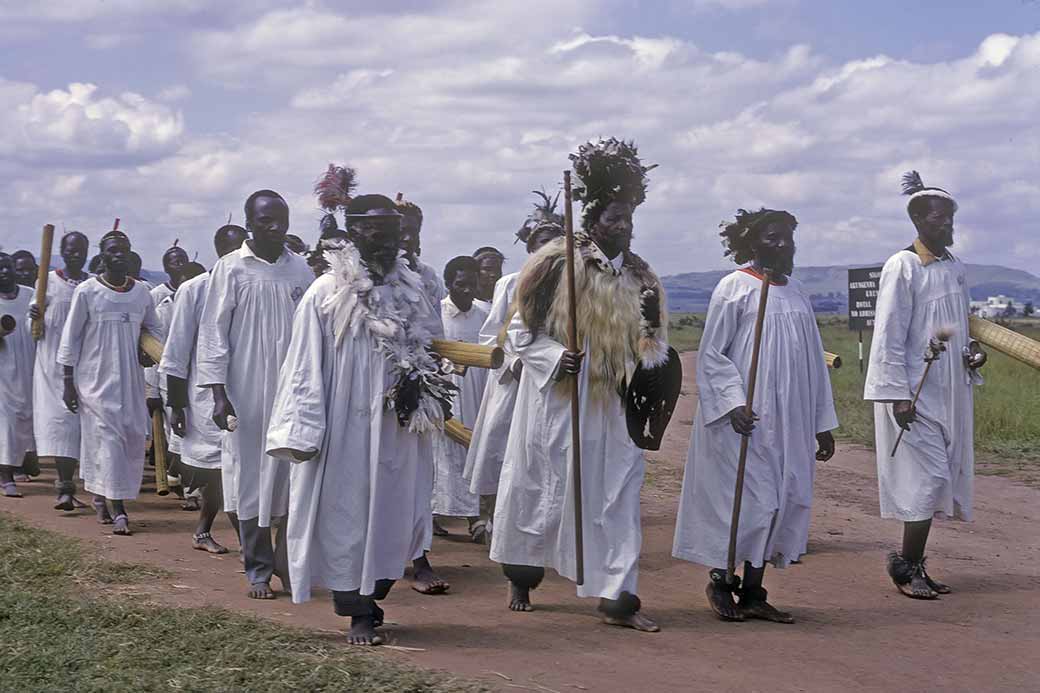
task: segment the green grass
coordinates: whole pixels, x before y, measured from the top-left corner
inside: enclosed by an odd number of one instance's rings
[[[990,349],[988,363],[981,371],[987,383],[975,391],[975,442],[977,455],[988,462],[981,471],[1000,473],[1017,473],[1040,462],[1040,372]],[[873,447],[873,407],[862,399],[864,376],[859,372],[857,352],[858,333],[847,330],[847,319],[843,316],[820,316],[818,320],[825,348],[840,355],[843,360],[843,367],[831,373],[835,403],[841,427],[836,433],[839,438]],[[679,323],[687,314],[671,315],[669,339],[679,351],[697,349],[701,328],[689,325],[680,327]],[[1040,327],[1026,323],[1015,328],[1032,337],[1040,339]],[[871,333],[864,332],[864,357],[869,355]],[[699,325],[704,315],[696,315],[693,321]]]
[[[470,691],[483,690],[478,684],[394,664],[386,653],[352,650],[334,639],[220,609],[178,609],[150,603],[143,597],[167,576],[163,571],[145,566],[100,561],[79,541],[31,527],[0,513],[0,685],[4,691],[99,691],[362,691],[376,693]]]

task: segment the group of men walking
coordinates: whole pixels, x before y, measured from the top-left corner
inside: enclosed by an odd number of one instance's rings
[[[169,281],[151,289],[135,274],[130,235],[113,229],[98,242],[97,274],[87,274],[88,239],[76,231],[61,238],[62,268],[50,272],[44,311],[34,305],[32,287],[16,283],[14,258],[0,253],[0,312],[16,319],[0,345],[3,388],[0,475],[4,496],[18,496],[15,473],[29,451],[53,463],[58,473],[56,510],[76,509],[76,467],[99,520],[121,535],[132,531],[126,504],[141,490],[151,413],[163,413],[173,474],[200,515],[191,541],[198,550],[225,553],[210,531],[220,509],[227,512],[238,534],[251,598],[275,598],[272,577],[300,603],[317,588],[331,592],[335,613],[351,617],[350,643],[379,644],[384,615],[379,604],[411,563],[414,588],[429,595],[450,589],[427,560],[433,536],[446,532],[434,517],[465,517],[473,542],[487,543],[509,582],[508,608],[526,613],[547,567],[578,583],[578,596],[597,598],[604,622],[652,633],[660,628],[643,610],[638,588],[644,448],[659,446],[682,377],[676,352],[669,348],[665,291],[650,265],[632,250],[634,211],[645,199],[649,174],[633,144],[612,139],[583,145],[571,157],[583,217],[569,240],[555,200],[544,194],[516,235],[529,255],[520,272],[502,277],[503,254],[490,246],[451,260],[440,274],[421,261],[422,210],[401,196],[354,195],[353,170],[332,166],[316,190],[326,213],[315,252],[291,248],[289,205],[274,190],[257,190],[244,202],[245,227],[223,225],[213,237],[219,260],[208,272],[175,243],[162,257]],[[807,296],[793,277],[797,218],[787,210],[739,211],[720,233],[725,253],[742,267],[721,280],[712,296],[696,364],[698,402],[675,530],[673,556],[708,567],[707,601],[721,620],[794,621],[767,601],[765,566],[786,567],[806,553],[816,463],[834,455],[837,421],[820,334]],[[889,575],[907,596],[929,599],[951,591],[925,570],[925,545],[934,515],[970,519],[972,492],[972,389],[986,356],[968,336],[968,296],[963,265],[949,253],[956,203],[947,191],[926,187],[915,174],[907,178],[908,212],[918,237],[885,263],[865,395],[875,404],[881,513],[904,522],[903,548],[889,557]],[[450,364],[432,348],[435,338],[499,347],[506,356],[493,370]],[[936,336],[957,356],[934,362],[926,383],[923,353]],[[143,333],[165,344],[156,364],[138,346]],[[472,433],[468,444],[444,433],[450,420]],[[576,493],[573,449],[581,445],[581,487]],[[43,319],[43,333],[34,342],[28,319]]]

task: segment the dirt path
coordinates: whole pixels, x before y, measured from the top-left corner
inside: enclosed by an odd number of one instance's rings
[[[997,477],[978,477],[976,491],[977,520],[971,524],[939,523],[929,552],[932,572],[951,583],[957,592],[937,602],[915,602],[898,595],[884,574],[884,555],[897,542],[899,524],[878,519],[873,453],[842,446],[833,461],[819,468],[809,554],[802,565],[767,574],[767,585],[777,605],[792,610],[800,621],[794,627],[760,623],[724,624],[711,617],[704,600],[705,569],[670,558],[673,525],[694,404],[691,394],[684,397],[663,450],[650,457],[644,500],[644,542],[640,586],[645,610],[660,622],[663,632],[647,635],[599,625],[593,600],[577,600],[572,584],[552,575],[535,594],[537,612],[516,615],[505,608],[506,587],[498,566],[487,560],[485,548],[462,541],[462,524],[452,525],[457,535],[437,542],[431,560],[453,587],[446,597],[422,597],[400,582],[385,604],[392,643],[421,651],[383,649],[380,656],[484,679],[507,690],[572,691],[760,690],[764,691],[953,690],[1040,690],[1040,491]],[[159,596],[166,603],[186,605],[212,604],[245,611],[293,625],[329,631],[345,627],[325,597],[299,606],[284,599],[261,603],[247,599],[236,552],[220,558],[190,550],[192,515],[178,510],[179,503],[147,493],[129,508],[137,534],[130,538],[112,537],[87,514],[61,515],[50,509],[52,474],[47,473],[37,482],[23,485],[25,500],[3,500],[1,507],[42,527],[93,541],[100,557],[160,565],[174,574]],[[215,533],[223,543],[235,545],[230,527],[222,519]]]

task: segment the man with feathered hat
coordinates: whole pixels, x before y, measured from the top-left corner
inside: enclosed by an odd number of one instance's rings
[[[646,262],[630,250],[634,209],[645,200],[647,167],[642,165],[633,144],[612,139],[582,145],[571,157],[579,183],[574,194],[583,204],[582,232],[576,234],[577,328],[582,351],[573,353],[564,346],[569,324],[568,293],[563,277],[566,263],[565,242],[559,238],[532,255],[521,271],[516,292],[517,314],[510,325],[510,337],[523,364],[514,416],[499,485],[490,558],[502,564],[511,587],[510,608],[515,611],[531,611],[530,592],[541,582],[546,565],[571,580],[576,576],[574,509],[571,467],[571,403],[566,378],[578,377],[581,403],[582,493],[585,579],[577,595],[599,598],[605,622],[649,632],[660,630],[640,609],[637,587],[641,535],[639,497],[644,474],[644,455],[628,433],[624,395],[637,369],[664,366],[669,358],[660,281]]]
[[[875,324],[864,398],[874,402],[876,448],[881,517],[903,521],[902,550],[889,555],[887,571],[901,593],[916,599],[933,599],[952,590],[930,576],[925,567],[925,549],[933,517],[971,520],[973,511],[973,386],[982,382],[976,370],[986,362],[986,354],[968,334],[969,296],[965,266],[947,250],[953,244],[954,216],[958,206],[952,195],[943,189],[925,186],[919,174],[913,170],[903,176],[903,193],[909,196],[907,211],[918,235],[912,244],[889,258],[882,271],[877,298]],[[925,378],[926,359],[937,355]],[[912,399],[920,383],[921,390],[915,406]]]
[[[392,200],[380,194],[353,197],[345,212],[350,243],[324,252],[329,268],[305,293],[293,319],[292,338],[280,375],[266,440],[267,454],[292,462],[288,537],[289,565],[295,603],[309,600],[313,587],[330,589],[336,615],[352,618],[348,642],[359,645],[377,645],[383,641],[375,630],[383,625],[383,612],[376,602],[386,597],[407,562],[423,554],[431,515],[432,441],[450,408],[454,388],[441,364],[429,351],[437,316],[418,276],[399,253],[401,217]]]

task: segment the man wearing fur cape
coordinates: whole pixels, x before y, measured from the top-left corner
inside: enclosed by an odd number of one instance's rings
[[[442,426],[445,408],[450,406],[453,388],[437,361],[428,351],[432,330],[439,322],[434,308],[424,293],[421,279],[398,254],[401,216],[390,199],[379,194],[355,197],[346,208],[349,242],[324,253],[331,269],[313,283],[296,310],[291,345],[281,370],[267,438],[267,454],[292,460],[288,536],[289,567],[295,603],[308,601],[313,587],[330,589],[336,614],[352,618],[349,643],[370,646],[383,642],[375,630],[383,624],[383,612],[375,602],[385,597],[407,562],[421,555],[430,515],[431,434]]]
[[[574,196],[583,203],[583,232],[576,234],[577,325],[582,352],[569,352],[564,345],[569,318],[563,238],[547,244],[527,261],[518,280],[516,299],[518,311],[510,326],[509,338],[523,364],[515,410],[498,489],[491,558],[501,564],[511,584],[510,608],[515,611],[531,611],[529,591],[539,585],[547,565],[569,580],[576,576],[574,512],[571,467],[571,422],[568,377],[579,378],[585,583],[578,587],[578,596],[599,598],[605,622],[653,633],[659,627],[640,610],[637,586],[641,534],[639,497],[644,474],[644,455],[629,436],[623,394],[637,366],[656,367],[668,361],[661,283],[646,262],[630,250],[633,211],[645,198],[646,172],[633,145],[613,139],[583,145],[572,158],[579,183]]]

